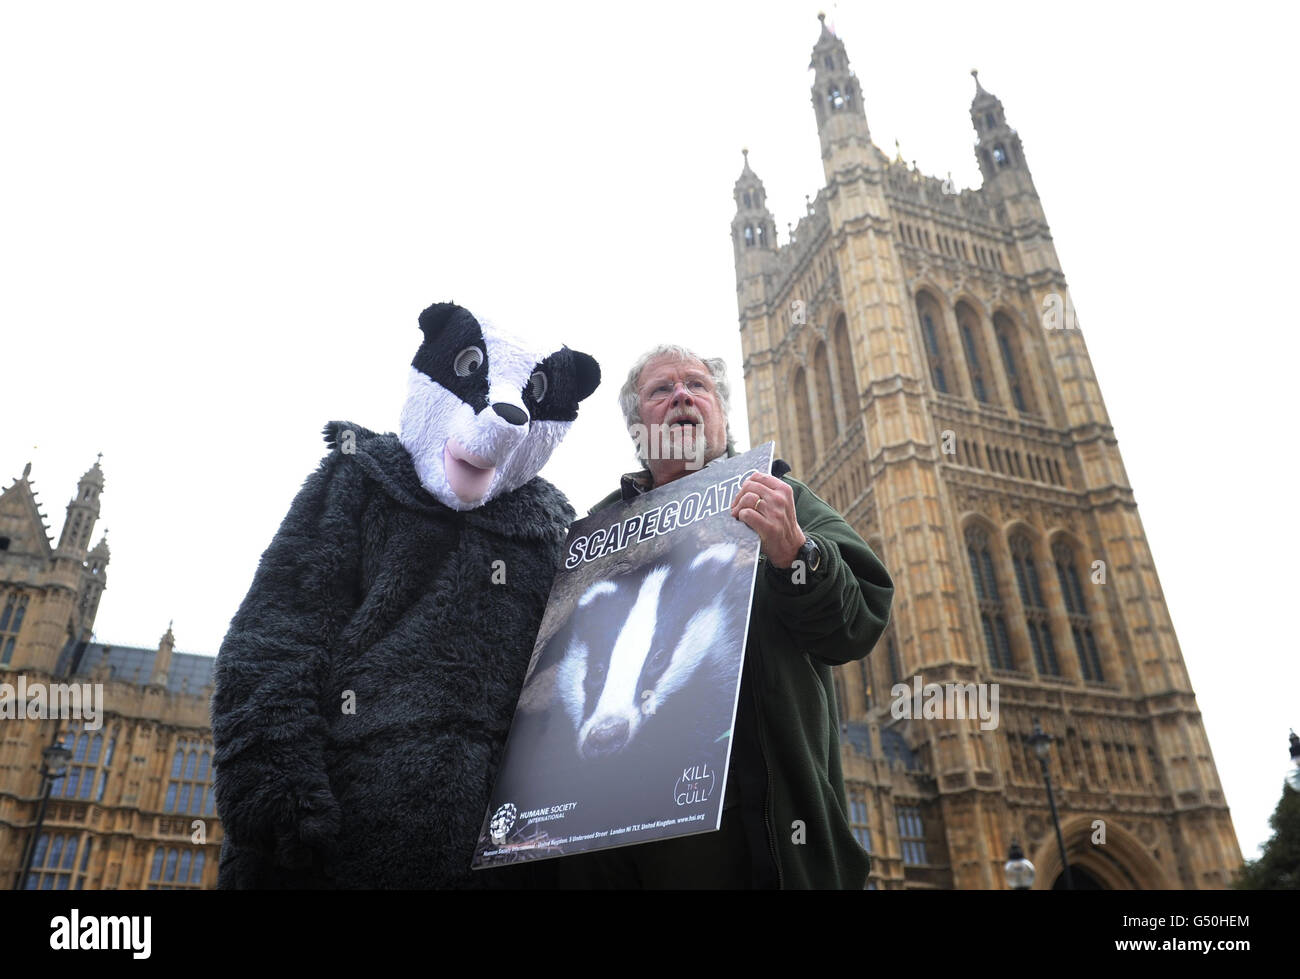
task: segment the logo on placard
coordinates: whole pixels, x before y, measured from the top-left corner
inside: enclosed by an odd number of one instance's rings
[[[505,803],[493,815],[489,824],[489,830],[492,841],[498,845],[503,844],[508,837],[518,817],[518,809],[513,803]]]
[[[679,806],[702,803],[708,800],[716,783],[715,773],[707,764],[696,764],[683,769],[681,777],[677,781],[674,788],[674,801]]]

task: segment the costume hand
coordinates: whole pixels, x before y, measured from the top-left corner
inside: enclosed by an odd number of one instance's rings
[[[793,563],[806,537],[796,518],[792,489],[788,484],[771,475],[755,473],[742,483],[731,505],[731,514],[758,533],[763,550],[775,568],[789,568]]]

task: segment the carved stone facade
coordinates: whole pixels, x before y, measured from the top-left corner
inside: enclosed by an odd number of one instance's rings
[[[52,546],[30,477],[31,466],[0,495],[0,887],[13,887],[35,827],[43,784],[40,772],[43,750],[58,738],[72,753],[66,775],[54,781],[25,887],[45,889],[194,889],[215,887],[221,832],[212,797],[210,716],[213,657],[174,652],[171,625],[156,649],[112,647],[91,640],[110,555],[105,539],[88,551],[104,481],[98,460],[78,483],[57,547]],[[39,704],[32,692],[87,684],[101,693],[86,700],[97,712],[77,703],[79,717],[32,719],[26,708]]]
[[[1217,771],[1115,438],[1018,135],[1007,124],[1001,102],[978,83],[971,109],[983,186],[963,191],[880,151],[871,140],[860,91],[842,42],[823,24],[810,65],[826,182],[783,245],[746,151],[732,224],[751,441],[775,440],[778,452],[873,545],[893,574],[897,588],[892,624],[868,660],[836,669],[850,815],[873,856],[872,887],[1004,888],[1003,865],[1014,837],[1037,868],[1036,888],[1060,887],[1061,864],[1039,763],[1027,743],[1036,718],[1051,738],[1050,772],[1075,887],[1209,889],[1226,886],[1243,861]],[[978,717],[894,717],[891,688],[916,676],[928,683],[998,684],[998,725],[987,730]]]

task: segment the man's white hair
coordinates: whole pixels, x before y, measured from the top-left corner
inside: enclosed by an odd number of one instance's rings
[[[635,427],[643,425],[640,410],[638,385],[641,373],[650,361],[668,355],[678,360],[694,360],[702,363],[709,373],[718,396],[719,406],[724,418],[726,437],[726,452],[734,452],[734,442],[729,421],[729,401],[730,391],[725,361],[721,358],[704,358],[684,346],[673,344],[659,344],[641,355],[634,363],[620,391],[619,400],[628,430],[638,454],[638,460],[644,468],[649,468],[648,461],[644,456],[645,439],[637,436]]]

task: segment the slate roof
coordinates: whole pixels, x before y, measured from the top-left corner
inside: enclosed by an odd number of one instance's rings
[[[110,677],[119,681],[146,684],[151,680],[157,650],[93,642],[70,645],[64,649],[56,669],[59,674],[88,678],[99,665],[106,649],[108,650],[107,663]],[[205,684],[212,683],[216,657],[173,651],[166,686],[171,693],[182,693],[182,683],[186,692],[196,695]]]

